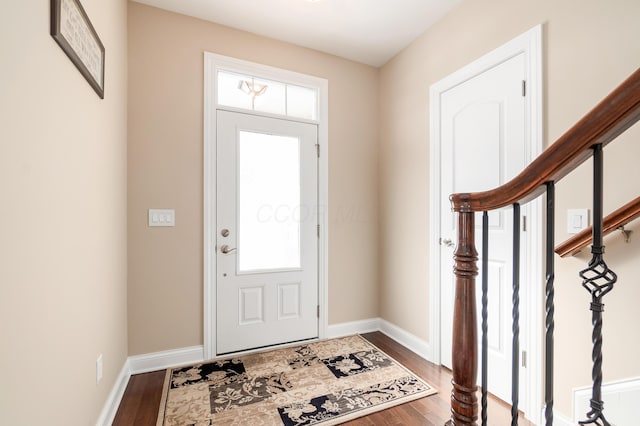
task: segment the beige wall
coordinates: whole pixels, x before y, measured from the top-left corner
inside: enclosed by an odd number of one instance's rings
[[[207,51],[325,78],[329,81],[329,200],[330,205],[329,260],[329,324],[375,317],[378,313],[377,240],[377,143],[378,69],[310,50],[135,3],[129,3],[129,146],[128,150],[129,286],[129,351],[131,355],[203,344],[203,304],[203,52]],[[175,208],[177,227],[149,229],[146,224],[148,208]]]
[[[428,246],[429,230],[429,122],[428,91],[430,85],[537,24],[544,23],[545,141],[554,141],[597,102],[640,65],[640,25],[640,3],[634,0],[601,1],[597,0],[535,1],[478,0],[464,2],[380,70],[380,244],[381,316],[429,342]],[[576,277],[577,271],[585,266],[585,257],[578,259],[558,260],[557,325],[557,406],[565,415],[571,412],[570,391],[572,386],[590,385],[590,314],[588,310],[589,297]],[[640,348],[638,338],[623,339],[630,325],[638,322],[640,315],[633,305],[640,294],[634,280],[640,273],[638,259],[640,239],[624,245],[619,237],[611,237],[605,241],[610,247],[607,257],[620,276],[620,283],[606,301],[605,328],[605,381],[640,375],[640,367],[631,361]],[[637,128],[633,133],[607,151],[607,194],[604,210],[610,211],[637,196],[640,188],[637,161],[640,156]],[[559,184],[558,241],[566,239],[566,208],[588,207],[590,202],[590,180],[587,169]]]
[[[126,265],[126,95],[127,86],[126,1],[82,0],[83,4],[106,49],[106,92],[104,101],[100,99],[49,34],[49,0],[11,2],[0,15],[0,187],[0,364],[3,368],[0,395],[0,425],[87,425],[95,423],[127,356]],[[104,360],[104,378],[96,386],[96,358],[101,352]]]

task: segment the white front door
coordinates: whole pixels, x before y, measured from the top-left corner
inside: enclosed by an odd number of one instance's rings
[[[525,69],[524,54],[520,54],[442,93],[440,98],[441,170],[441,213],[440,217],[441,245],[441,364],[452,368],[452,329],[454,300],[453,245],[456,241],[456,216],[452,213],[448,196],[453,193],[484,191],[500,186],[519,173],[525,167],[526,155],[525,101],[522,91]],[[511,400],[511,384],[512,238],[512,209],[489,212],[489,292],[488,339],[489,391],[505,401]],[[481,214],[476,214],[476,248],[482,248]],[[480,301],[481,293],[478,279],[477,293],[479,321],[481,309]],[[521,324],[521,328],[526,329],[526,324]]]
[[[318,190],[317,125],[219,110],[217,114],[217,157],[216,292],[216,340],[217,354],[233,352],[318,337]]]

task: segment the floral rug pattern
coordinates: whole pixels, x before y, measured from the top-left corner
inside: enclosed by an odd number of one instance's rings
[[[158,418],[157,426],[207,426],[214,425],[273,426],[333,425],[402,403],[436,393],[433,388],[360,336],[352,336],[344,338],[324,341],[233,358],[168,370]]]

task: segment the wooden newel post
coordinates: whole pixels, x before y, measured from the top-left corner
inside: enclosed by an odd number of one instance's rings
[[[478,412],[477,388],[476,383],[478,359],[477,354],[477,329],[475,289],[478,272],[477,260],[478,256],[474,242],[474,211],[458,211],[458,242],[454,255],[454,272],[456,279],[454,314],[453,324],[452,361],[453,372],[451,400],[451,419],[447,424],[455,426],[468,425],[477,426]]]

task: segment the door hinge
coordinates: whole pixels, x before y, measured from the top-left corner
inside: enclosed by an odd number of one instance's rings
[[[316,144],[315,146],[316,146],[317,153],[317,157],[320,158],[320,144]]]
[[[321,306],[317,305],[317,318],[321,317],[320,316],[320,307]]]
[[[527,232],[527,216],[523,216],[522,219],[522,230],[523,232]]]
[[[526,81],[524,80],[522,80],[522,96],[525,97],[526,95]]]
[[[318,223],[317,228],[317,237],[320,238],[320,226]]]
[[[526,368],[527,366],[527,353],[526,351],[522,351],[521,362],[523,368]]]

